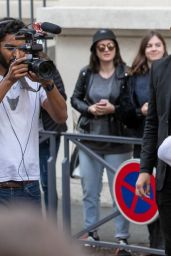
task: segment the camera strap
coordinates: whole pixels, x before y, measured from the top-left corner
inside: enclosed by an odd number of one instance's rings
[[[25,77],[20,78],[19,80],[21,84],[21,88],[24,89],[29,90],[27,91],[38,92],[40,90],[41,86],[40,84],[38,88],[39,89],[35,89],[30,86],[29,85],[26,80]]]

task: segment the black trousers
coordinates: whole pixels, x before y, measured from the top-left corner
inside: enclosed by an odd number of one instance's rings
[[[161,229],[161,223],[160,218],[157,218],[156,220],[149,224],[147,226],[149,234],[149,244],[151,248],[162,249],[166,248],[165,247],[164,242],[164,238],[163,233]],[[133,152],[134,158],[140,158],[141,149],[141,145],[134,145],[134,154]],[[171,169],[170,172],[171,174]]]
[[[149,240],[150,248],[163,249],[165,248],[164,243],[164,238],[163,233],[161,229],[161,227],[160,218],[157,218],[156,220],[149,224],[147,226],[149,234]]]
[[[171,167],[168,167],[167,170],[165,182],[163,189],[161,191],[157,191],[157,202],[160,216],[161,226],[162,228],[165,241],[165,249],[167,256],[171,256]]]

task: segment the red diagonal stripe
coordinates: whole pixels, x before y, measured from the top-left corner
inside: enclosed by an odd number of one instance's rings
[[[124,181],[123,182],[123,186],[134,194],[135,194],[135,187]],[[143,200],[149,204],[149,205],[153,205],[154,203],[153,199],[147,197],[143,197],[142,200]],[[138,197],[138,196],[135,195],[135,197],[139,198]]]
[[[134,212],[134,210],[135,210],[138,199],[138,196],[135,195],[132,201],[132,203],[130,209],[130,210]]]

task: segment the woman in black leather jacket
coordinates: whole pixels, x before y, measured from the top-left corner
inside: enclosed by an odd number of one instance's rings
[[[118,119],[116,113],[116,107],[120,93],[120,89],[126,74],[126,67],[121,57],[118,43],[114,34],[110,29],[100,29],[94,34],[91,49],[90,62],[88,66],[81,70],[71,99],[71,103],[74,108],[81,113],[78,125],[79,131],[83,133],[102,135],[123,135],[123,125]],[[80,167],[80,171],[83,193],[84,215],[84,224],[86,228],[96,223],[99,219],[100,194],[102,189],[102,179],[104,166],[96,160],[80,150],[79,155]],[[98,154],[114,168],[112,169],[116,172],[121,163],[132,157],[132,146],[127,144],[93,141],[83,141],[87,146]],[[127,243],[127,239],[129,236],[129,222],[120,214],[114,219],[115,223],[115,236],[119,243]],[[114,207],[116,207],[113,196],[113,182],[114,174],[107,170],[108,181]],[[98,240],[97,230],[92,230],[88,235],[88,239]],[[129,255],[129,253],[120,249],[119,254],[125,253]]]

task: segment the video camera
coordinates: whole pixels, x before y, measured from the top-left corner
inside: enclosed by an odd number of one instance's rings
[[[46,32],[48,32],[54,34],[58,34],[61,32],[61,28],[58,26],[54,24],[48,22],[45,22],[41,23],[34,23],[32,24],[32,28],[23,28],[19,30],[15,37],[16,40],[25,40],[25,44],[22,45],[18,47],[20,49],[26,53],[27,53],[27,60],[24,62],[28,64],[28,69],[33,72],[37,75],[42,79],[47,80],[52,79],[53,76],[56,69],[54,64],[53,61],[47,59],[43,57],[43,47],[42,43],[38,43],[39,40],[43,41],[49,39],[53,39],[53,36],[49,36]]]

